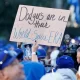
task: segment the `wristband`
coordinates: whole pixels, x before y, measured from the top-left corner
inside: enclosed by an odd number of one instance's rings
[[[36,55],[36,52],[32,52],[32,54]]]

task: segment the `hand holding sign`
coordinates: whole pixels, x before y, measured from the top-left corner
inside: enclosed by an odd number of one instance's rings
[[[50,8],[46,8],[40,7],[30,6],[20,5],[18,11],[15,21],[11,35],[10,40],[10,41],[23,42],[32,43],[36,40],[37,40],[39,44],[45,45],[56,46],[60,46],[63,36],[65,28],[67,24],[68,19],[70,12],[69,10],[54,9]]]
[[[38,48],[38,44],[36,40],[33,44],[32,48],[32,52],[36,52]]]

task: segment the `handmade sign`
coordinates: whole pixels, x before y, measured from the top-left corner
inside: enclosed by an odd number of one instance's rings
[[[38,43],[39,44],[53,46],[60,46],[64,33],[68,20],[68,19],[70,12],[69,10],[56,9],[50,8],[37,7],[33,6],[20,5],[18,10],[16,18],[14,24],[11,35],[10,40],[10,41],[23,42],[32,43],[36,40]]]

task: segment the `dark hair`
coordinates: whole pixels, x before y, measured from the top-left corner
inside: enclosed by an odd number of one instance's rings
[[[18,60],[21,61],[23,60],[23,52],[21,52],[17,57]]]
[[[58,56],[56,57],[58,58],[64,55],[64,53],[63,52],[59,52]]]
[[[71,56],[70,53],[60,52],[59,53],[57,57],[58,58],[64,55]]]
[[[28,45],[31,49],[32,45],[30,44],[25,44],[24,47],[26,48]]]
[[[22,42],[16,47],[21,48]]]

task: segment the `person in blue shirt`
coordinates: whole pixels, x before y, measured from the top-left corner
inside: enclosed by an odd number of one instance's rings
[[[37,62],[29,62],[31,61],[27,62],[25,61],[21,63],[25,66],[24,67],[23,69],[26,77],[26,80],[40,80],[40,79],[44,74],[45,76],[46,71],[45,73],[45,68],[41,63]]]

